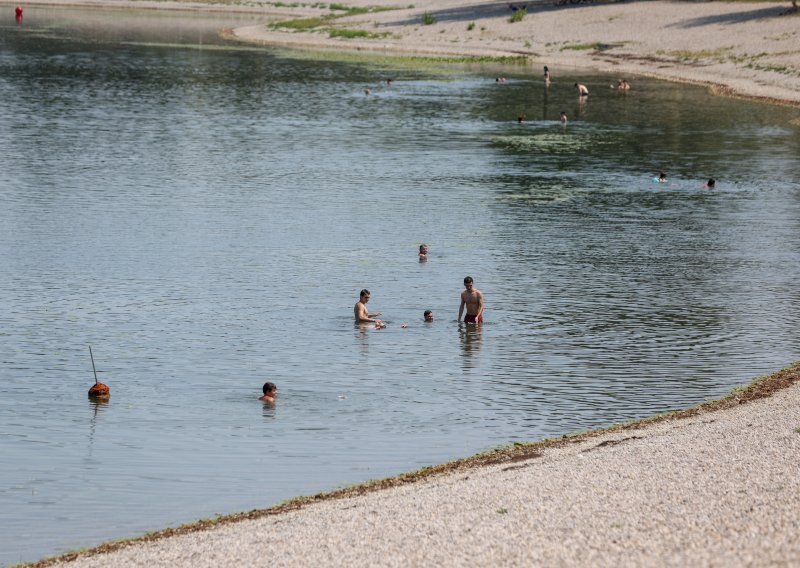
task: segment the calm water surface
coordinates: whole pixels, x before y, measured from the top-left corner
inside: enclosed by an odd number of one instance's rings
[[[798,359],[797,319],[800,306],[800,129],[789,124],[799,111],[709,97],[703,90],[633,77],[634,90],[625,96],[608,88],[614,77],[557,70],[554,86],[544,92],[536,68],[408,69],[385,63],[333,62],[228,46],[215,39],[214,28],[235,22],[185,17],[29,9],[19,28],[5,6],[0,39],[0,259],[0,564],[23,561],[220,513],[269,506],[284,499],[406,471],[521,440],[535,440],[696,404]],[[469,273],[486,296],[486,324],[476,331],[455,322],[462,279]],[[366,287],[390,326],[382,331],[355,328],[350,320],[359,289]],[[108,404],[92,404],[85,395],[93,380],[88,344],[93,348],[100,380],[112,387]],[[255,400],[265,379],[279,384],[280,402],[271,409]],[[570,86],[581,78],[592,95],[582,106]],[[430,261],[420,264],[415,253],[423,240],[431,245]],[[426,307],[437,314],[433,326],[421,322]],[[669,184],[651,182],[660,169],[668,173]],[[708,176],[719,180],[715,191],[701,189]],[[571,117],[565,130],[556,120],[561,109]]]

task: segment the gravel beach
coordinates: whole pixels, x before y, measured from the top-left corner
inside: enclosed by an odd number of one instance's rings
[[[117,566],[168,567],[275,566],[800,566],[800,398],[799,367],[792,370],[794,384],[767,397],[728,408],[569,440],[530,454],[529,459],[510,459],[494,466],[464,467],[390,488],[344,498],[327,498],[292,510],[155,540],[134,542],[108,553],[95,553],[51,565],[78,568]]]

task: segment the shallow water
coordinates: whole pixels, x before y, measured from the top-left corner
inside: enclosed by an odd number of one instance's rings
[[[233,48],[214,38],[220,19],[30,9],[21,28],[4,14],[0,44],[0,280],[0,564],[22,561],[221,513],[269,506],[287,498],[395,474],[506,444],[611,424],[701,402],[797,359],[800,191],[800,129],[789,124],[799,111],[709,97],[704,90],[633,77],[634,90],[625,96],[608,88],[614,77],[559,70],[549,92],[538,83],[539,69],[480,67],[444,70],[288,57],[278,51]],[[486,324],[477,330],[455,323],[462,278],[469,273],[486,296]],[[380,331],[353,327],[352,308],[362,287],[372,290],[370,308],[382,311],[390,327]],[[92,346],[100,380],[112,387],[108,404],[92,404],[85,395],[93,380],[88,344]],[[272,409],[255,400],[265,379],[279,384],[279,403]],[[580,78],[593,94],[580,105],[570,85]],[[415,251],[423,240],[431,245],[430,261],[419,264]],[[420,322],[427,307],[437,314],[432,326]],[[571,118],[566,130],[556,121],[562,108]],[[669,184],[651,182],[661,169],[669,173]],[[715,191],[701,189],[711,175],[719,180]]]

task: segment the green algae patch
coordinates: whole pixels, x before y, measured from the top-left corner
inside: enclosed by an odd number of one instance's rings
[[[359,39],[382,39],[393,36],[388,32],[377,33],[364,30],[338,29],[330,29],[328,32],[330,38]]]
[[[337,62],[342,63],[355,63],[391,69],[433,73],[445,75],[461,74],[466,70],[472,70],[475,65],[495,64],[504,66],[511,65],[518,66],[527,64],[528,56],[483,56],[479,57],[465,56],[434,56],[401,54],[382,52],[377,45],[375,52],[367,49],[353,50],[344,50],[339,47],[328,49],[318,47],[314,48],[296,47],[270,47],[271,51],[289,59]]]
[[[555,154],[574,153],[587,150],[591,147],[597,147],[600,143],[597,137],[587,136],[565,136],[559,133],[542,133],[531,135],[501,135],[491,138],[492,145],[518,152],[535,152],[549,154]]]
[[[319,16],[317,17],[303,18],[274,22],[267,25],[267,29],[276,30],[310,31],[327,25],[335,16]]]

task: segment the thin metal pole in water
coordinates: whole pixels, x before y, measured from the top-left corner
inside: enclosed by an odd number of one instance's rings
[[[93,370],[96,383],[97,385],[99,382],[97,378],[95,366],[94,362],[93,357],[91,346],[89,346],[90,354],[90,355],[92,362]]]

